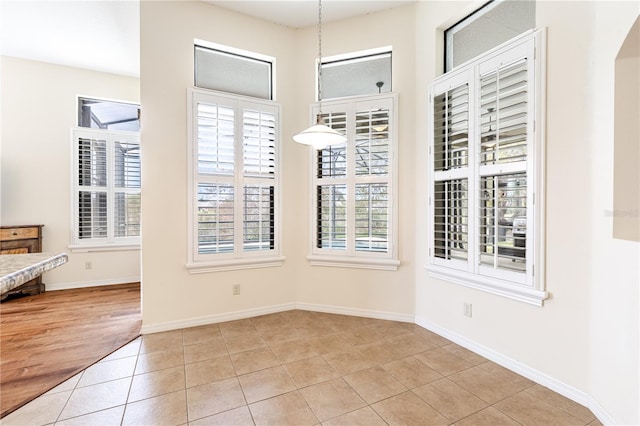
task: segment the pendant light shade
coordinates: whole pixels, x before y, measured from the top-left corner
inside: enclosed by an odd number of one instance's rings
[[[318,115],[317,124],[314,125],[293,136],[294,141],[298,143],[311,146],[318,150],[322,150],[327,146],[345,143],[348,139],[339,132],[325,125],[321,116],[322,115]]]
[[[317,72],[318,84],[318,92],[319,112],[316,124],[308,128],[293,136],[293,140],[298,143],[311,146],[317,150],[322,150],[327,146],[341,144],[346,142],[347,138],[339,132],[325,125],[322,116],[322,40],[321,36],[322,20],[322,0],[318,0],[318,68]]]

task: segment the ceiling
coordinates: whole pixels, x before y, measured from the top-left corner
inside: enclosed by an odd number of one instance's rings
[[[209,3],[231,10],[292,28],[300,28],[317,24],[318,20],[318,0],[280,0],[276,1],[244,0],[204,0]],[[324,0],[322,4],[322,16],[323,22],[335,21],[351,17],[368,14],[416,2],[416,0]]]
[[[131,76],[139,76],[139,4],[137,0],[116,1],[112,0],[99,1],[77,0],[39,0],[35,1],[13,0],[0,0],[0,50],[3,55]],[[206,0],[211,4],[289,27],[298,28],[316,24],[318,17],[317,0],[266,1],[224,0]],[[339,20],[412,3],[417,0],[324,0],[322,4],[323,22]]]

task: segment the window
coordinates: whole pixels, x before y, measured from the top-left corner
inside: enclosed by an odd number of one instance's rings
[[[273,67],[274,59],[266,56],[231,48],[200,40],[196,40],[194,48],[194,58],[195,66],[194,85],[201,88],[214,90],[257,98],[273,100]]]
[[[95,129],[77,128],[73,130],[73,204],[74,208],[72,249],[105,248],[139,248],[140,226],[140,199],[141,195],[140,172],[140,152],[139,137],[138,133]]]
[[[281,265],[283,259],[279,255],[279,152],[279,128],[280,106],[271,101],[266,101],[196,89],[189,91],[191,128],[190,139],[191,164],[189,197],[190,201],[190,255],[188,268],[193,272],[200,272]]]
[[[431,87],[430,194],[429,270],[436,277],[538,305],[545,299],[542,264],[543,208],[543,158],[542,101],[544,82],[542,68],[544,33],[540,31],[521,36],[505,46],[485,54],[468,64],[436,79]]]
[[[376,94],[381,93],[388,93],[392,91],[392,53],[390,47],[323,58],[322,67],[322,99],[338,98],[351,96]]]
[[[188,203],[189,249],[187,269],[193,273],[276,266],[281,265],[284,260],[280,255],[279,151],[280,139],[280,106],[274,102],[273,75],[276,60],[266,56],[195,39],[194,50],[194,89],[189,89],[189,152]]]
[[[458,66],[495,47],[535,27],[535,0],[492,0],[445,31],[445,71],[449,71]]]
[[[323,102],[323,117],[327,125],[344,133],[349,138],[345,144],[330,146],[322,150],[312,152],[315,174],[312,181],[314,230],[312,239],[313,245],[309,259],[313,265],[351,267],[395,270],[399,264],[396,252],[396,165],[396,113],[397,95],[385,94],[344,100]],[[319,110],[316,105],[311,113],[315,117]]]
[[[140,128],[140,109],[138,104],[121,102],[79,97],[78,102],[78,126],[81,127],[111,130],[117,130],[138,132]]]

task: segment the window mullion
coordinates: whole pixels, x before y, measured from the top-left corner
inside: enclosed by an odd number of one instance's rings
[[[356,134],[355,130],[356,124],[354,107],[351,103],[346,110],[346,115],[347,123],[346,127],[347,131],[346,133],[347,137],[346,154],[347,159],[346,164],[347,171],[346,175],[347,193],[347,233],[345,253],[350,256],[354,256],[356,252],[355,246],[356,238],[355,224],[356,226],[355,186],[356,180],[355,176],[356,164],[356,151],[355,144]]]
[[[114,157],[115,143],[115,138],[113,134],[109,133],[105,135],[107,155],[107,235],[107,240],[109,243],[113,243],[115,238],[114,238],[115,198],[115,189],[114,185],[115,171],[115,161]]]
[[[237,258],[243,252],[244,240],[244,189],[245,180],[244,155],[244,148],[243,144],[244,138],[244,109],[240,102],[234,102],[234,114],[237,118],[234,123],[234,222],[234,253]]]
[[[468,156],[469,160],[467,169],[468,189],[468,235],[468,257],[469,263],[466,270],[472,273],[477,273],[480,261],[478,244],[479,224],[478,217],[480,204],[478,199],[480,195],[479,172],[477,165],[480,158],[480,150],[477,148],[481,141],[480,135],[481,125],[481,120],[476,120],[477,116],[476,111],[479,107],[480,92],[479,75],[475,68],[467,72],[467,80],[469,87],[469,100],[468,147],[469,151]]]

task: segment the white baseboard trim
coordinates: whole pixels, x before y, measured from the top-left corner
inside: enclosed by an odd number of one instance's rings
[[[302,303],[296,303],[295,308],[297,309],[318,312],[337,314],[371,318],[396,321],[414,323],[414,315],[397,313],[382,311],[378,311],[329,305],[325,305]]]
[[[537,383],[550,389],[559,394],[564,396],[569,399],[590,409],[600,422],[606,425],[612,425],[616,424],[615,420],[599,405],[591,395],[520,362],[506,356],[492,349],[471,340],[463,336],[416,316],[415,323],[420,326],[435,333],[488,359]]]
[[[253,308],[239,311],[235,311],[226,313],[209,315],[182,320],[172,321],[149,325],[142,325],[141,330],[141,334],[150,334],[160,332],[211,324],[253,317],[296,309],[295,303],[286,303],[288,304],[275,305],[267,307]]]
[[[240,311],[236,311],[220,314],[209,315],[181,320],[173,321],[150,325],[142,325],[141,330],[141,334],[148,334],[185,328],[211,324],[254,317],[274,313],[297,309],[311,311],[355,316],[414,323],[413,315],[359,309],[334,306],[300,303],[288,303],[268,307],[254,308]]]
[[[62,283],[50,284],[45,282],[45,287],[46,291],[50,291],[72,289],[76,289],[80,288],[101,286],[134,283],[140,282],[140,276],[133,276],[131,277],[125,277],[113,279],[90,281],[82,281],[78,282]]]
[[[603,425],[617,425],[621,423],[615,421],[615,420],[596,400],[592,397],[590,397],[590,401],[588,407]]]

